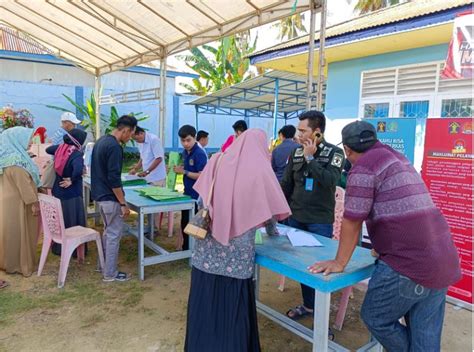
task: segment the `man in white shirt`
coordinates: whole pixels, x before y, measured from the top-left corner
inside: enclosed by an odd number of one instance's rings
[[[197,132],[196,138],[198,146],[202,148],[206,154],[207,156],[207,152],[205,148],[208,145],[209,141],[209,134],[207,131],[201,130]]]
[[[166,187],[166,172],[164,150],[160,139],[155,135],[146,131],[137,125],[135,132],[132,136],[133,140],[137,143],[140,155],[140,160],[129,170],[129,174],[136,175],[140,177],[145,177],[147,183],[155,186]],[[154,222],[156,227],[159,228],[160,218],[160,213],[156,213],[154,216]],[[172,212],[168,217],[168,221],[171,221]]]
[[[164,157],[164,150],[160,139],[155,135],[149,132],[147,132],[141,127],[137,126],[134,134],[132,137],[137,144],[140,154],[140,160],[130,169],[129,174],[136,174],[140,177],[145,177],[147,183],[157,186],[165,187],[166,183],[166,171]],[[139,170],[143,170],[140,173]]]

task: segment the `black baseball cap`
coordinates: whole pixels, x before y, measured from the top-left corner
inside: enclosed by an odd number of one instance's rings
[[[357,121],[350,123],[343,128],[341,133],[342,135],[342,143],[350,148],[355,151],[360,153],[364,152],[374,145],[377,141],[377,134],[374,126],[368,122],[362,121]]]

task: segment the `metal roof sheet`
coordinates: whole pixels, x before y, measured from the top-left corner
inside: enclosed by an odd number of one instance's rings
[[[381,9],[361,16],[357,18],[326,28],[326,39],[340,35],[389,24],[405,20],[458,7],[465,5],[471,4],[472,0],[414,0],[407,2]],[[253,53],[250,57],[255,57],[262,54],[289,48],[309,43],[309,35],[306,35]],[[319,41],[319,32],[315,32],[315,41]]]
[[[186,104],[192,105],[234,109],[250,110],[258,108],[260,110],[273,111],[276,93],[276,81],[279,81],[278,105],[281,112],[290,112],[306,109],[306,76],[282,71],[270,71],[261,76],[250,79],[230,87],[225,88],[192,101]],[[313,90],[316,91],[316,84],[313,84]]]

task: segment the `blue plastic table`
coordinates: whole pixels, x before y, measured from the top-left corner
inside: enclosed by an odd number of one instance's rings
[[[138,213],[138,232],[129,227],[129,231],[138,238],[138,267],[140,280],[144,280],[144,267],[150,265],[183,259],[190,258],[194,243],[192,237],[190,237],[189,250],[174,252],[171,253],[162,248],[155,243],[144,236],[145,232],[144,219],[145,215],[159,213],[164,213],[185,210],[190,211],[190,219],[194,216],[195,201],[190,199],[179,201],[158,201],[142,196],[133,189],[125,189],[125,198],[130,209]],[[144,257],[144,249],[145,245],[159,255],[148,257]]]
[[[334,259],[337,251],[338,242],[322,236],[314,235],[323,245],[323,247],[293,247],[287,236],[264,236],[262,245],[256,245],[256,286],[257,308],[260,313],[313,344],[313,351],[348,351],[348,350],[328,339],[330,304],[331,293],[353,285],[370,277],[374,268],[374,259],[369,250],[357,246],[351,260],[343,273],[333,274],[326,276],[319,274],[313,274],[308,271],[307,267],[318,261]],[[260,266],[265,268],[311,287],[315,289],[315,300],[314,331],[309,329],[265,305],[259,300]],[[376,350],[380,347],[373,341],[362,347],[360,351]]]
[[[149,239],[145,237],[145,216],[148,216],[150,231],[151,235],[153,232],[153,218],[152,214],[159,213],[164,213],[185,210],[190,211],[190,218],[194,217],[195,200],[190,199],[179,201],[157,201],[140,195],[135,189],[153,186],[136,186],[124,187],[125,195],[125,199],[130,209],[138,214],[138,228],[133,228],[130,226],[126,226],[126,231],[138,238],[138,275],[140,280],[144,280],[144,270],[145,266],[183,259],[190,258],[194,243],[193,238],[190,236],[189,250],[174,252],[170,253]],[[157,255],[145,257],[145,246],[154,251]],[[90,177],[84,178],[84,189],[90,188]],[[97,218],[95,214],[88,214],[86,206],[86,214],[90,215]],[[86,190],[84,194],[89,194]],[[88,199],[85,204],[88,204]]]

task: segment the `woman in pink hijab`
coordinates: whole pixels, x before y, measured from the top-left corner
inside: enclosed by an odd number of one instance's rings
[[[211,232],[205,239],[196,241],[192,257],[191,287],[188,305],[188,313],[185,351],[227,352],[260,351],[253,277],[255,254],[255,232],[258,227],[265,225],[269,234],[274,234],[274,220],[282,220],[290,216],[290,209],[272,169],[265,132],[258,129],[250,129],[245,132],[223,153],[218,153],[210,160],[194,187],[203,199],[204,204],[208,204],[208,194],[214,176],[215,180],[214,192],[209,208],[212,221]]]

